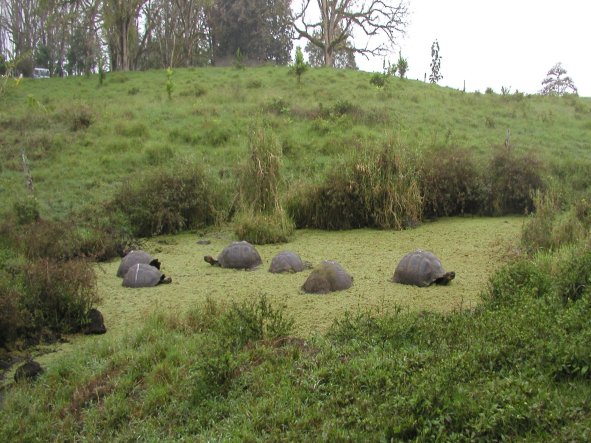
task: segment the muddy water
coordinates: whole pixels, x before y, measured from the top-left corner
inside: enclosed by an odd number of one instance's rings
[[[98,288],[103,300],[99,308],[103,313],[110,336],[115,337],[128,332],[139,326],[150,314],[157,311],[177,315],[204,302],[208,298],[221,302],[256,300],[264,294],[272,304],[285,307],[286,311],[295,321],[295,334],[304,336],[326,330],[332,322],[346,311],[355,312],[364,311],[385,312],[398,308],[408,311],[424,310],[447,311],[472,308],[479,303],[481,294],[489,277],[507,258],[517,246],[523,218],[454,218],[427,223],[415,229],[403,231],[363,230],[332,232],[309,230],[298,231],[290,244],[258,246],[264,265],[255,271],[239,271],[212,267],[203,260],[204,255],[216,256],[233,238],[231,230],[211,230],[204,235],[188,234],[156,238],[147,242],[143,248],[163,262],[162,271],[173,278],[172,284],[140,289],[122,288],[120,279],[115,276],[119,260],[98,266]],[[315,264],[322,260],[335,260],[342,264],[354,278],[353,287],[349,290],[323,295],[304,294],[300,289],[310,271],[285,275],[271,274],[267,270],[273,255],[284,249],[296,251],[305,260]],[[391,283],[390,279],[398,262],[403,255],[417,248],[430,250],[440,258],[445,269],[456,272],[456,279],[448,286],[414,287]],[[212,241],[209,245],[201,245],[196,242],[205,239]]]

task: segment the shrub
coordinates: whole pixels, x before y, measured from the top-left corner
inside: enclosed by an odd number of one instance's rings
[[[267,300],[265,296],[260,296],[258,300],[253,302],[244,302],[240,304],[233,303],[229,309],[221,315],[217,323],[213,329],[224,338],[230,348],[234,350],[242,347],[250,342],[266,339],[274,339],[285,337],[291,332],[293,325],[293,320],[284,316],[283,309],[274,308]]]
[[[370,78],[370,84],[379,88],[385,87],[387,79],[387,75],[386,75],[379,73],[374,73]]]
[[[420,221],[422,206],[418,177],[406,153],[401,150],[397,152],[392,144],[388,143],[379,151],[366,151],[344,165],[336,167],[329,175],[325,182],[318,185],[309,186],[291,197],[288,204],[288,210],[298,228],[307,227],[333,230],[370,227],[401,229],[412,226]]]
[[[38,221],[40,218],[39,206],[38,202],[35,197],[31,195],[27,195],[26,198],[17,201],[13,204],[13,208],[16,218],[16,222],[20,225],[24,225],[32,223]]]
[[[82,260],[71,260],[59,263],[46,259],[32,261],[25,269],[22,304],[31,316],[32,327],[36,329],[48,328],[53,331],[66,333],[76,331],[87,322],[86,316],[89,310],[98,303],[99,299],[96,287],[96,278],[93,269],[90,264]]]
[[[532,296],[536,298],[550,294],[553,289],[552,277],[549,273],[547,269],[541,267],[533,261],[525,258],[523,258],[507,265],[491,277],[487,291],[483,295],[483,299],[488,302],[490,306],[499,306],[510,305],[517,301],[524,296]]]
[[[584,198],[572,203],[568,209],[564,210],[558,195],[553,189],[544,193],[536,192],[534,196],[535,213],[529,218],[522,231],[522,244],[528,252],[546,249],[555,249],[564,245],[577,243],[585,239],[591,224],[591,204]]]
[[[572,247],[566,250],[566,256],[561,260],[557,260],[557,269],[554,274],[555,279],[554,284],[558,295],[563,302],[576,301],[580,299],[585,293],[589,294],[591,287],[591,250],[589,247],[579,246],[577,247]]]
[[[294,224],[285,211],[281,209],[268,214],[257,212],[247,210],[239,213],[234,219],[234,230],[237,237],[241,240],[245,240],[254,244],[260,244],[283,243],[288,242],[295,229]]]
[[[213,186],[203,171],[195,165],[186,164],[180,166],[176,165],[175,170],[160,170],[146,175],[123,185],[106,210],[119,211],[126,219],[132,234],[138,236],[150,236],[168,233],[175,233],[187,229],[213,224],[218,216],[218,209],[223,205],[219,204],[222,195],[218,187]]]
[[[84,104],[79,104],[68,108],[65,112],[66,119],[72,131],[77,131],[87,129],[94,122],[95,118],[94,112],[92,110],[88,105]]]
[[[533,211],[534,207],[533,198],[534,191],[544,189],[544,183],[542,178],[543,170],[541,161],[531,154],[517,155],[512,149],[498,148],[494,154],[487,169],[491,195],[491,211],[496,214],[521,214]]]
[[[430,217],[472,214],[480,214],[487,211],[488,198],[485,183],[481,173],[474,160],[471,151],[456,149],[446,149],[442,150],[432,150],[425,153],[421,168],[421,191],[423,198],[423,215]]]
[[[289,113],[289,103],[285,99],[278,97],[274,97],[276,98],[271,98],[269,102],[267,102],[264,106],[265,111],[271,113],[278,115],[285,114]]]
[[[13,287],[10,287],[3,282],[0,286],[0,348],[5,347],[10,343],[14,342],[17,338],[24,325],[24,321],[23,314],[19,306],[20,293]]]
[[[33,260],[38,259],[46,259],[54,262],[69,260],[80,255],[80,249],[81,241],[74,221],[56,221],[38,220],[37,222],[26,225],[22,229],[13,231],[15,242],[26,257]]]

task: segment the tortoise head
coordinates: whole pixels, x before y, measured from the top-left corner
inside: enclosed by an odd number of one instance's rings
[[[204,256],[204,261],[205,261],[211,265],[214,266],[219,266],[219,262],[211,256],[207,255],[209,256]]]
[[[159,282],[159,284],[168,284],[172,282],[172,278],[170,277],[166,277],[163,273]]]
[[[451,271],[453,272],[449,272],[445,273],[441,278],[436,279],[434,283],[440,285],[446,285],[452,280],[455,278],[455,272]]]
[[[160,270],[161,266],[161,264],[158,259],[152,259],[154,260],[150,261],[149,265],[154,267]]]

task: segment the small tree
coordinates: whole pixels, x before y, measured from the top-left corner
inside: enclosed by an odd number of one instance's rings
[[[400,54],[398,61],[396,66],[399,74],[400,78],[405,78],[406,73],[408,70],[408,63],[407,59],[402,57],[402,54]]]
[[[295,60],[290,71],[296,75],[298,84],[300,84],[301,79],[301,75],[308,70],[309,66],[304,60],[304,56],[300,46],[296,48]]]
[[[542,82],[543,87],[539,93],[543,95],[553,95],[562,96],[570,90],[573,94],[577,94],[577,89],[574,84],[573,80],[568,76],[564,76],[567,71],[563,68],[560,62],[556,64],[548,71],[547,76]]]
[[[431,83],[436,83],[443,78],[440,73],[441,57],[439,54],[440,49],[439,44],[437,40],[432,43],[431,52],[432,60],[430,65],[431,69],[431,73],[429,79]]]
[[[172,93],[174,88],[174,84],[172,80],[173,72],[172,68],[170,67],[166,69],[166,75],[167,79],[166,84],[166,88],[168,96],[168,99],[171,100],[172,98]]]

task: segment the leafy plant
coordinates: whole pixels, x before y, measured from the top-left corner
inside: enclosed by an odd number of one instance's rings
[[[296,49],[295,59],[290,71],[291,72],[296,75],[298,86],[301,81],[301,76],[309,69],[309,65],[304,61],[304,56],[300,46],[299,45]]]
[[[172,95],[174,88],[174,84],[172,79],[173,73],[173,71],[171,67],[170,67],[166,69],[166,89],[169,101],[170,100],[172,99]]]
[[[408,70],[408,62],[406,58],[402,57],[402,53],[401,55],[400,53],[398,61],[396,65],[400,78],[405,78],[405,76]]]

